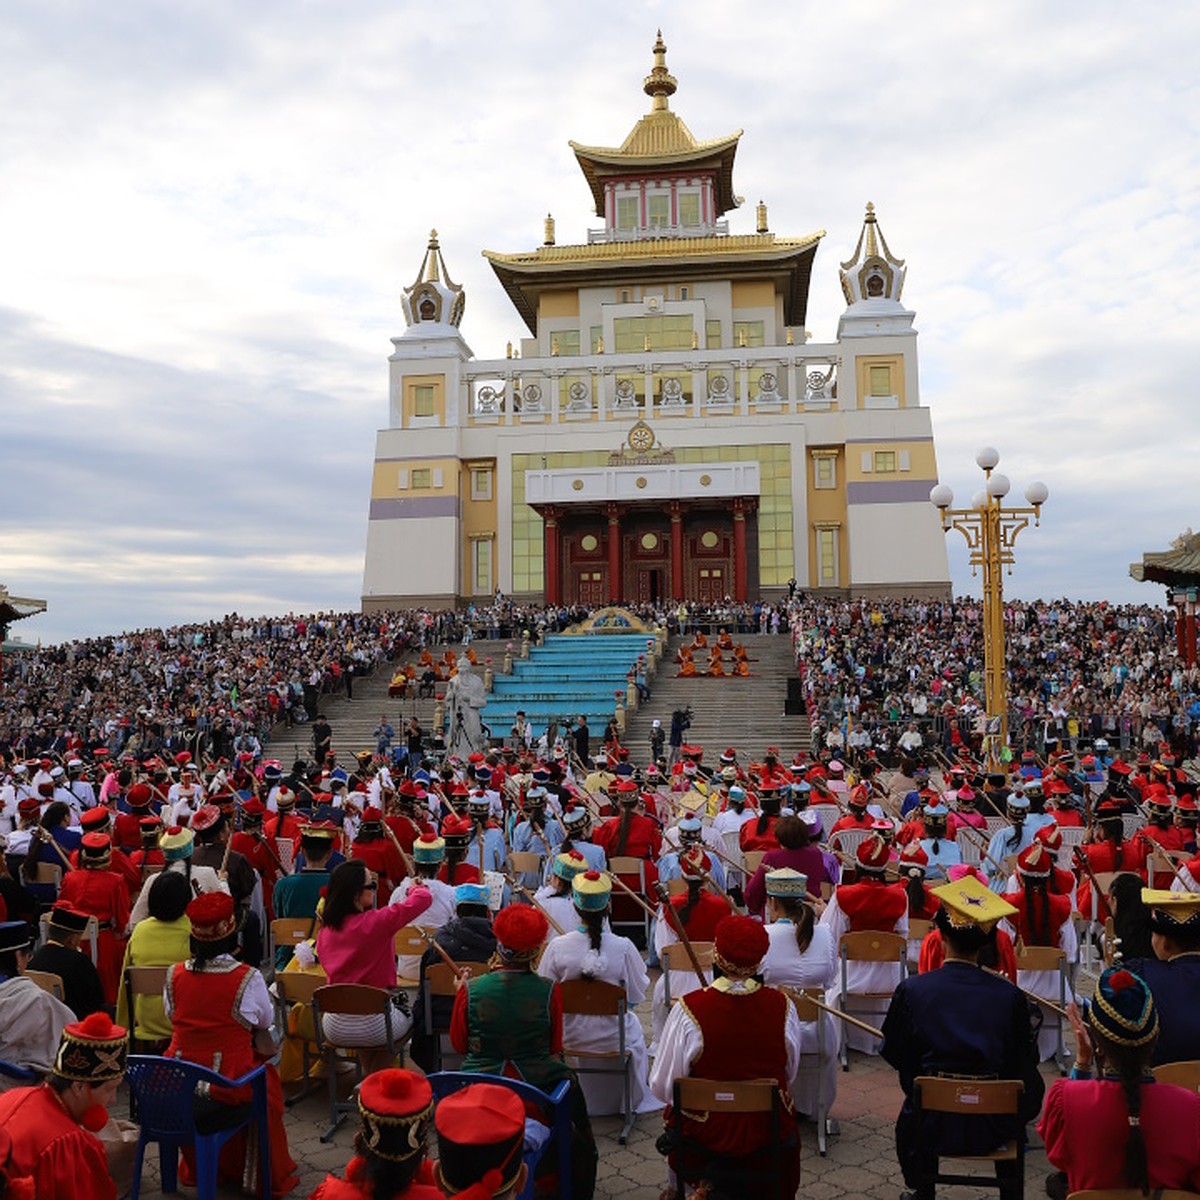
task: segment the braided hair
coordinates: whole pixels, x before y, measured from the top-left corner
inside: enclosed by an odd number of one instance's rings
[[[1140,1124],[1142,1105],[1142,1085],[1148,1062],[1158,1038],[1148,1044],[1138,1047],[1119,1047],[1093,1027],[1092,1031],[1098,1057],[1102,1058],[1107,1069],[1118,1075],[1128,1112],[1129,1129],[1125,1146],[1124,1167],[1126,1186],[1145,1195],[1149,1193],[1149,1181],[1147,1152]]]
[[[801,896],[773,896],[772,899],[794,925],[797,947],[802,956],[811,944],[815,923],[814,909]]]
[[[575,908],[578,914],[589,942],[590,949],[598,953],[601,949],[604,922],[608,916],[607,910],[595,911],[585,911]]]
[[[691,915],[700,902],[702,879],[689,877],[685,879],[687,886],[687,898],[678,915],[680,924],[686,928]]]
[[[1050,946],[1053,932],[1050,921],[1050,899],[1047,879],[1025,876],[1023,883],[1025,899],[1026,922],[1030,945],[1038,946]]]

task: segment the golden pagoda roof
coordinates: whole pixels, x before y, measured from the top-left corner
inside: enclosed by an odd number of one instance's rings
[[[738,200],[733,193],[732,174],[733,160],[742,129],[724,137],[702,141],[697,140],[680,117],[669,108],[669,97],[676,91],[677,81],[667,71],[665,59],[666,47],[659,29],[654,49],[654,66],[642,85],[652,100],[652,110],[638,120],[620,147],[591,146],[573,141],[569,142],[592,191],[598,213],[605,212],[604,182],[607,177],[634,173],[641,169],[692,166],[713,168],[716,173],[715,202],[718,216],[737,206]]]
[[[777,238],[773,233],[683,238],[662,238],[577,245],[544,245],[533,250],[514,253],[483,252],[529,329],[537,334],[537,298],[541,291],[575,286],[592,287],[644,279],[660,267],[675,281],[691,278],[712,278],[717,271],[724,278],[774,278],[783,295],[786,321],[790,325],[804,325],[811,265],[824,230],[796,239]]]
[[[1177,588],[1200,588],[1200,534],[1194,534],[1190,528],[1171,543],[1171,549],[1164,552],[1146,552],[1141,562],[1130,565],[1130,576],[1140,582],[1154,582]]]

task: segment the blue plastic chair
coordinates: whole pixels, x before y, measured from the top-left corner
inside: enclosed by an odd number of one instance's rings
[[[176,1193],[179,1152],[183,1146],[195,1147],[197,1200],[215,1200],[217,1192],[218,1156],[223,1144],[240,1131],[256,1125],[258,1132],[261,1195],[267,1200],[271,1197],[271,1179],[265,1063],[234,1081],[202,1066],[179,1059],[133,1054],[128,1059],[126,1077],[136,1101],[140,1128],[130,1200],[138,1200],[145,1149],[149,1142],[158,1142],[162,1193]],[[248,1114],[233,1127],[202,1135],[196,1130],[193,1103],[200,1083],[231,1089],[251,1085],[252,1097]]]
[[[524,1159],[529,1174],[525,1185],[517,1200],[533,1200],[535,1167],[552,1146],[557,1146],[558,1162],[558,1200],[571,1200],[572,1164],[572,1128],[569,1080],[563,1080],[550,1095],[525,1081],[489,1074],[458,1072],[437,1072],[427,1076],[435,1098],[439,1100],[473,1084],[484,1083],[496,1084],[512,1091],[524,1102],[533,1104],[550,1112],[552,1136],[539,1149],[526,1151]],[[135,1194],[130,1200],[138,1200]]]

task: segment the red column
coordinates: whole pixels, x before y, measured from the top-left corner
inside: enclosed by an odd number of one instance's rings
[[[544,588],[546,604],[559,606],[562,602],[561,530],[558,524],[559,509],[548,507],[543,510],[544,534]]]
[[[746,529],[744,505],[742,499],[736,499],[733,503],[734,574],[734,601],[743,602],[747,600],[747,566]]]
[[[676,602],[684,597],[683,529],[682,514],[682,505],[676,501],[669,505],[671,525],[670,529],[671,543],[670,547],[671,569],[671,599]]]
[[[1186,605],[1186,647],[1185,662],[1188,667],[1195,666],[1197,661],[1196,603],[1189,600]]]
[[[622,555],[619,505],[613,503],[607,504],[608,526],[609,598],[611,603],[620,603],[623,597],[622,574]]]

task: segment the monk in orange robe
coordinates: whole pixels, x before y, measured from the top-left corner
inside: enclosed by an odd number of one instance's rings
[[[726,673],[724,669],[720,646],[714,646],[710,653],[708,669],[708,673],[710,677],[724,677]]]
[[[696,673],[696,668],[690,650],[685,646],[681,652],[683,656],[681,660],[681,665],[679,673],[679,677],[695,677]]]

